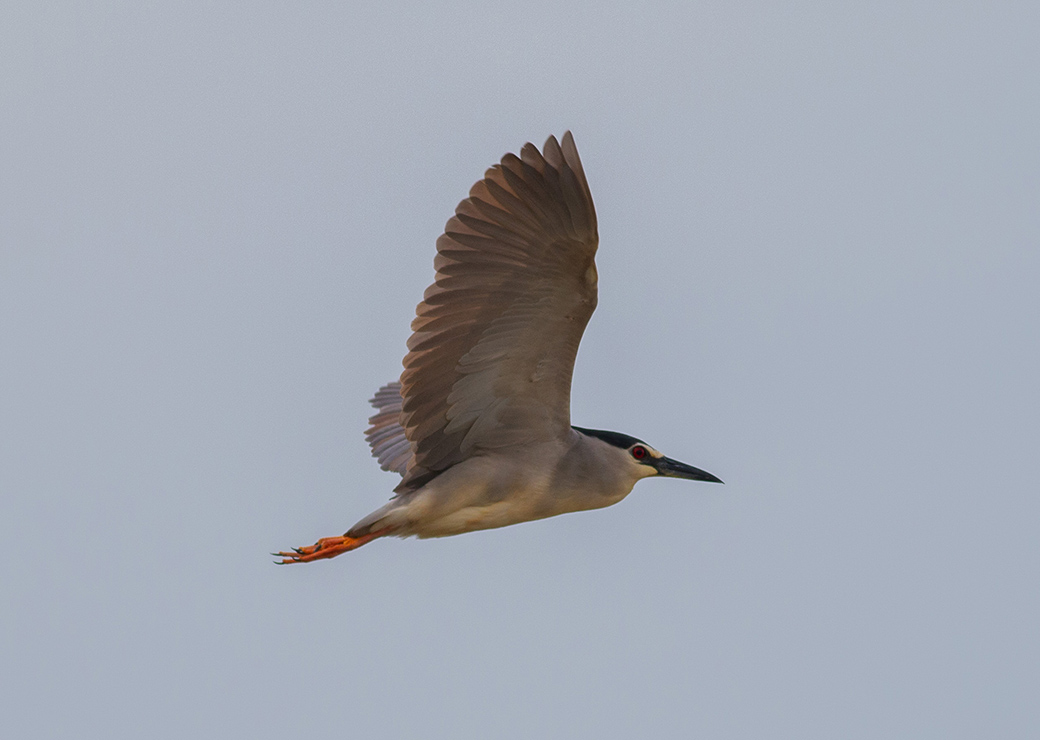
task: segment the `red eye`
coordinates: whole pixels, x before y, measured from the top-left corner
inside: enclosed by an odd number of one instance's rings
[[[649,453],[646,448],[640,445],[635,445],[637,446],[632,447],[630,451],[633,457],[637,460],[641,460],[647,457]]]

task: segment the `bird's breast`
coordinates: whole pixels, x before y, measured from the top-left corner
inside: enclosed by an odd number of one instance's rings
[[[449,536],[477,530],[497,528],[572,512],[605,507],[620,501],[629,491],[600,491],[570,484],[565,491],[559,484],[556,467],[520,462],[490,455],[471,458],[440,475],[415,494],[413,501],[408,504],[411,525],[408,533],[422,538]]]

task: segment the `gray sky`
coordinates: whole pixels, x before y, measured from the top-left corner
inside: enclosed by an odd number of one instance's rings
[[[5,4],[0,21],[0,529],[5,556],[0,594],[0,679],[5,735],[38,737],[849,738],[1033,737],[1040,733],[1040,502],[1035,470],[1040,440],[1040,6],[1036,3],[818,3],[372,4]],[[629,433],[727,480],[726,486],[648,480],[614,508],[439,541],[385,540],[326,563],[279,569],[266,553],[340,532],[386,500],[397,478],[378,469],[362,438],[371,392],[398,374],[413,310],[432,277],[434,242],[458,200],[501,154],[573,129],[600,216],[600,303],[577,359],[573,422]]]

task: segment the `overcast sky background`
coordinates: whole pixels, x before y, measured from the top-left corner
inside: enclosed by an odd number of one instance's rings
[[[5,4],[0,14],[0,584],[0,724],[6,737],[880,738],[1035,737],[1040,733],[1040,389],[1040,3],[899,3],[383,3]],[[725,479],[726,486],[647,480],[615,508],[442,540],[384,540],[332,561],[282,569],[267,553],[341,532],[387,499],[397,477],[380,471],[362,439],[372,391],[398,374],[413,310],[433,275],[434,242],[459,199],[501,154],[573,129],[600,216],[600,306],[587,331],[574,376],[573,423],[627,432]]]

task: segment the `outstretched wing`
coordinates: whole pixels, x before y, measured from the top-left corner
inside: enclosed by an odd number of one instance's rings
[[[581,337],[597,301],[597,277],[594,259],[599,239],[593,202],[573,139],[568,131],[560,144],[551,136],[541,151],[528,142],[518,157],[509,153],[486,173],[457,208],[437,243],[436,277],[417,309],[400,384],[402,400],[398,420],[408,447],[390,423],[380,427],[390,441],[372,449],[384,466],[397,471],[406,455],[400,492],[416,489],[447,468],[483,450],[557,438],[570,433],[570,389],[573,365]],[[379,410],[392,415],[395,408],[389,400]],[[392,394],[391,385],[379,391]]]

